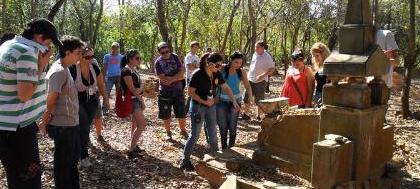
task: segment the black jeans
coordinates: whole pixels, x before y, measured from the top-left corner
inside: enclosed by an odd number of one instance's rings
[[[3,165],[6,171],[8,186],[11,189],[21,189],[30,188],[37,189],[41,188],[41,170],[39,153],[37,135],[37,126],[35,122],[23,128],[18,128],[16,132],[12,131],[0,131],[0,158]]]
[[[89,137],[91,125],[96,114],[98,110],[99,99],[95,94],[94,96],[90,96],[88,100],[82,101],[79,100],[79,113],[80,135],[80,143],[81,147],[80,158],[84,159],[88,157],[88,149]]]
[[[79,179],[79,175],[77,165],[79,160],[80,148],[80,130],[79,126],[56,126],[48,125],[48,134],[54,141],[55,148],[54,153],[54,171],[55,189],[80,189]]]

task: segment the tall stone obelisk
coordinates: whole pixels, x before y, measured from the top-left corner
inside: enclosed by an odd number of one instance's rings
[[[383,52],[375,43],[375,33],[369,0],[349,0],[344,24],[339,29],[339,49],[326,60],[324,66],[324,72],[333,82],[324,86],[323,93],[324,106],[321,111],[320,128],[320,139],[329,134],[335,134],[349,139],[353,145],[353,151],[346,156],[340,155],[341,160],[325,165],[325,161],[329,162],[338,154],[332,153],[326,156],[324,152],[328,152],[330,148],[320,143],[314,145],[312,176],[312,182],[315,188],[331,188],[339,183],[353,182],[355,188],[367,188],[371,180],[379,179],[384,175],[386,162],[391,161],[393,149],[393,128],[384,124],[388,91],[383,82],[379,79],[381,75],[385,75],[389,68],[389,63]],[[333,170],[326,171],[332,174],[341,174],[347,171],[349,175],[325,175],[326,170],[316,170],[320,168],[331,169],[336,166],[343,170],[338,172]],[[341,179],[331,180],[326,183],[318,182],[316,178],[330,177],[337,178]],[[368,76],[375,76],[374,82],[368,84],[364,78]],[[349,166],[340,166],[340,162],[345,162]],[[347,82],[339,81],[344,78],[348,78]],[[338,153],[341,149],[336,149]],[[350,159],[346,161],[348,155]]]

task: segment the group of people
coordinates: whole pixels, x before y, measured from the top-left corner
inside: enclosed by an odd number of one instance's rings
[[[38,18],[30,21],[21,36],[12,37],[1,42],[0,51],[0,158],[6,171],[9,188],[41,188],[41,169],[38,145],[37,133],[46,134],[54,140],[54,178],[56,188],[80,188],[78,166],[91,166],[88,152],[89,134],[94,123],[98,142],[104,141],[102,134],[102,116],[107,115],[111,107],[109,101],[113,86],[124,93],[131,92],[131,140],[126,154],[130,157],[141,156],[142,150],[139,146],[141,135],[146,128],[145,105],[143,94],[144,82],[137,68],[141,63],[140,51],[131,48],[123,55],[119,53],[119,44],[115,42],[111,45],[111,52],[104,56],[102,71],[95,57],[93,48],[75,36],[63,36],[60,40],[55,26],[46,19]],[[200,44],[194,40],[190,45],[190,51],[183,61],[171,51],[170,46],[164,42],[158,43],[157,50],[160,56],[155,60],[155,74],[159,78],[158,107],[158,118],[162,121],[168,142],[174,140],[171,129],[172,108],[178,122],[180,134],[186,141],[180,168],[189,171],[195,170],[190,158],[203,126],[205,131],[211,152],[219,151],[218,128],[220,133],[221,149],[227,149],[235,146],[237,125],[240,112],[251,112],[251,106],[264,99],[268,78],[275,70],[275,65],[271,56],[267,51],[267,44],[261,41],[256,43],[249,70],[243,69],[245,58],[241,52],[233,52],[226,62],[220,53],[206,52],[199,58],[198,53]],[[289,97],[289,105],[304,108],[322,105],[322,86],[329,81],[323,71],[323,63],[330,53],[328,46],[316,42],[310,50],[313,66],[309,67],[305,63],[304,49],[296,49],[291,56],[292,66],[287,72],[280,96]],[[58,59],[47,69],[52,56],[52,43],[58,52]],[[258,107],[256,119],[261,119],[262,111]],[[188,115],[190,119],[190,132],[186,128]],[[243,113],[242,118],[249,119],[249,115]],[[240,90],[241,84],[245,87],[245,91]],[[184,98],[187,90],[188,99]],[[100,104],[100,95],[103,100]]]

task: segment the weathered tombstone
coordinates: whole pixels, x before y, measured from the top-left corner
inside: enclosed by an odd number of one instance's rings
[[[332,53],[330,57],[326,59],[324,66],[324,73],[334,81],[324,87],[323,101],[325,105],[322,109],[320,119],[320,135],[334,134],[343,136],[349,139],[353,145],[353,153],[349,155],[351,160],[350,175],[347,180],[339,179],[334,180],[318,177],[326,172],[318,167],[328,167],[328,162],[314,160],[319,159],[321,151],[330,151],[336,149],[324,147],[327,141],[321,141],[316,147],[313,155],[312,170],[312,180],[315,188],[327,188],[344,187],[350,185],[355,188],[372,188],[382,185],[375,181],[384,180],[386,162],[390,161],[392,157],[393,141],[393,128],[389,126],[384,127],[387,100],[389,92],[379,77],[386,74],[390,65],[386,57],[374,40],[375,30],[371,15],[370,0],[349,0],[344,25],[340,26],[339,37],[339,50]],[[375,76],[374,80],[369,85],[364,77]],[[348,82],[338,84],[338,79],[349,77]],[[340,174],[340,172],[329,171],[329,174]],[[337,152],[335,159],[343,158]],[[337,162],[331,162],[331,167],[335,166]],[[338,175],[329,175],[335,179]]]

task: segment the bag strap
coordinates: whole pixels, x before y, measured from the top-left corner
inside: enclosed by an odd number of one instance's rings
[[[303,95],[294,78],[292,74],[291,76],[292,82],[294,86],[297,91],[300,98],[304,105],[305,103],[306,105],[305,99],[304,101]]]

